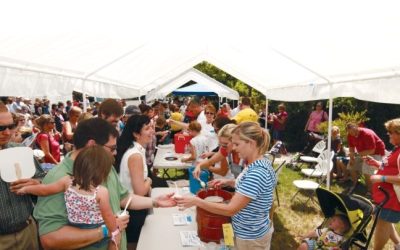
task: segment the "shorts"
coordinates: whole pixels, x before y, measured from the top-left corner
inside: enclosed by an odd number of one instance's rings
[[[390,209],[382,208],[381,212],[379,216],[379,218],[385,221],[392,223],[396,223],[400,222],[400,213],[399,211],[395,211]]]
[[[274,230],[274,228],[272,224],[271,225],[271,226],[265,235],[260,238],[251,240],[247,240],[241,239],[237,237],[235,239],[235,244],[238,250],[270,250],[271,246],[271,241]]]
[[[349,165],[349,170],[354,170],[362,173],[363,174],[369,175],[373,175],[376,173],[377,169],[365,163],[361,157],[362,156],[356,156],[355,159],[354,164],[353,166]],[[371,155],[373,158],[379,161],[383,160],[382,159],[382,156],[378,155]]]
[[[308,246],[308,250],[314,250],[316,246],[316,241],[312,239],[306,239],[302,242],[305,242]]]
[[[341,161],[344,165],[347,165],[349,162],[349,157],[339,156],[337,156],[337,160]]]
[[[274,130],[273,128],[272,135],[273,140],[277,141],[278,140],[283,141],[284,133],[284,131]]]

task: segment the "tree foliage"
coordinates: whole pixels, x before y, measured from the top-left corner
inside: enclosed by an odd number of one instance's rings
[[[346,114],[360,112],[366,110],[365,116],[371,119],[365,122],[365,126],[373,130],[384,140],[387,147],[391,149],[383,124],[388,120],[399,117],[400,111],[400,105],[376,103],[360,100],[353,98],[342,97],[340,98],[335,98],[333,102],[333,120],[338,119],[340,113]],[[300,151],[305,145],[306,136],[305,138],[304,128],[309,115],[313,108],[313,105],[318,101],[311,101],[307,102],[289,102],[285,103],[287,111],[289,115],[286,130],[285,141],[290,151]],[[255,110],[258,111],[265,106],[265,96],[261,93],[233,76],[209,63],[205,61],[195,66],[195,68],[238,92],[240,96],[247,96],[251,98]],[[268,112],[276,112],[278,105],[283,102],[277,101],[269,101]],[[321,101],[327,103],[326,99]],[[342,137],[347,135],[342,134]]]

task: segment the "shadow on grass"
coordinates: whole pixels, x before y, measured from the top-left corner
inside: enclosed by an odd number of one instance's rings
[[[296,242],[295,238],[296,237],[291,234],[289,229],[285,227],[283,222],[282,221],[279,217],[281,217],[277,214],[275,214],[273,218],[274,227],[274,231],[271,244],[271,250],[291,249],[295,249],[298,247],[298,243]]]
[[[306,203],[305,204],[306,200],[302,201],[296,201],[291,204],[290,207],[293,211],[298,212],[304,214],[315,214],[319,212],[320,211],[318,206],[319,205],[312,201],[311,200]]]

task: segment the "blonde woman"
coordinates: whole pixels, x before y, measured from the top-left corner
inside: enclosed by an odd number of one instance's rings
[[[63,139],[64,146],[65,152],[70,152],[73,148],[73,142],[72,140],[74,132],[75,131],[78,124],[78,120],[82,112],[82,110],[78,107],[73,106],[69,111],[69,120],[63,123],[62,135]]]
[[[270,137],[268,133],[255,122],[243,122],[236,127],[232,132],[232,140],[233,148],[241,157],[247,161],[248,165],[238,177],[236,180],[217,180],[210,182],[210,185],[216,187],[224,185],[234,186],[236,191],[229,203],[216,203],[208,202],[198,197],[192,196],[177,197],[176,199],[179,206],[183,208],[188,208],[194,206],[200,207],[210,212],[226,216],[232,216],[232,223],[234,231],[237,249],[242,250],[270,249],[270,244],[273,231],[272,223],[269,216],[269,212],[273,203],[273,191],[276,184],[276,180],[274,171],[269,160],[263,157],[264,153],[268,150]]]
[[[207,169],[215,174],[219,176],[223,176],[227,179],[233,179],[237,177],[241,172],[243,167],[241,165],[242,162],[239,157],[238,153],[232,150],[232,144],[231,139],[232,135],[232,131],[236,128],[237,124],[227,124],[221,128],[218,132],[219,147],[219,151],[210,158],[200,162],[196,166],[193,172],[193,176],[196,178],[199,178],[201,169]],[[218,168],[217,166],[219,162],[220,166]]]

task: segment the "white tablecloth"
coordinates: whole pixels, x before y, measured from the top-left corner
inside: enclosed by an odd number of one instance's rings
[[[187,157],[190,155],[188,154],[181,154],[175,153],[173,145],[171,143],[171,146],[164,145],[160,145],[158,148],[154,161],[153,166],[156,169],[167,169],[171,168],[182,169],[186,169],[193,165],[192,164],[192,163],[185,162],[185,163],[181,162],[182,157]],[[171,161],[165,159],[166,156],[173,156],[177,157],[177,160]]]
[[[196,214],[195,207],[181,211],[176,207],[172,208],[154,208],[153,213],[147,216],[141,232],[137,248],[139,250],[177,250],[182,249],[184,250],[199,249],[199,247],[183,247],[181,244],[180,231],[197,231]],[[184,213],[190,215],[192,218],[192,222],[188,225],[174,226],[173,223],[172,213]],[[151,196],[153,198],[163,194],[176,191],[172,188],[153,188]]]

